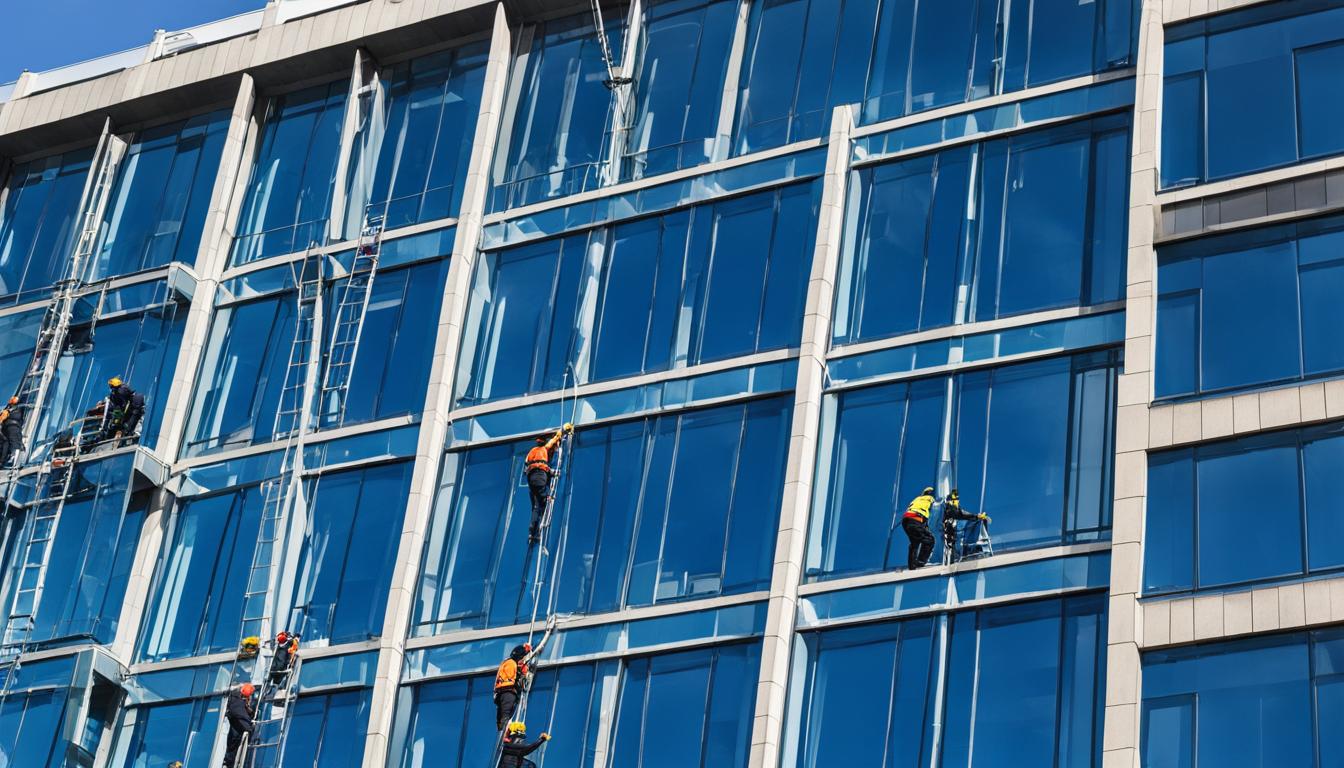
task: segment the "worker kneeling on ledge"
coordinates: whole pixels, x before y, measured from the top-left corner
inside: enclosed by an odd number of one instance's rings
[[[508,728],[503,741],[500,760],[497,768],[536,768],[535,763],[525,757],[539,748],[550,739],[550,734],[543,732],[538,739],[530,744],[526,742],[526,725],[520,722],[513,722],[508,724]]]

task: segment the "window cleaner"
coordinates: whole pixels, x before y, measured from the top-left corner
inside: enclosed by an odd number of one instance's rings
[[[299,643],[299,635],[290,632],[282,631],[277,634],[275,641],[275,650],[270,668],[271,682],[274,687],[284,688],[288,686],[288,677],[297,659]]]
[[[496,707],[497,730],[503,731],[510,721],[516,710],[529,673],[527,658],[532,649],[528,642],[514,648],[509,657],[498,666],[494,689],[494,700]]]
[[[551,453],[563,438],[573,432],[573,423],[566,423],[561,429],[557,430],[548,438],[544,434],[536,437],[536,445],[526,454],[524,470],[531,497],[531,521],[529,531],[529,544],[539,543],[542,521],[545,513],[551,482],[555,474],[550,465]]]
[[[972,513],[964,511],[960,505],[958,490],[953,488],[943,503],[942,526],[946,556],[944,562],[951,563],[982,555],[985,547],[981,542],[982,537],[987,538],[987,526],[990,521],[989,515],[981,513]],[[957,524],[959,520],[968,522],[964,528],[959,529]]]
[[[0,411],[0,466],[6,466],[12,461],[17,463],[19,455],[22,450],[23,435],[22,435],[26,409],[21,403],[19,397],[15,396],[9,399],[6,407]]]
[[[502,752],[497,768],[536,768],[535,764],[525,757],[535,751],[551,738],[548,733],[543,732],[538,739],[530,744],[526,742],[526,726],[520,722],[509,723],[502,747]]]
[[[227,702],[225,715],[229,726],[229,730],[223,764],[224,768],[233,768],[238,751],[245,734],[249,736],[255,734],[254,713],[251,698],[255,689],[251,683],[245,683],[230,693]]]
[[[929,486],[924,488],[920,495],[910,502],[903,516],[901,525],[910,541],[907,564],[908,570],[915,570],[927,564],[932,554],[935,540],[928,526],[931,508],[935,502],[933,487]]]
[[[145,411],[145,400],[143,395],[135,391],[119,377],[115,376],[108,380],[109,390],[106,400],[103,427],[98,439],[104,441],[122,438],[124,436],[133,437]]]

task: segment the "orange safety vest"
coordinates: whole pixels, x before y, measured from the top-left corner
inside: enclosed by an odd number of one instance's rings
[[[525,460],[525,465],[527,472],[536,469],[541,469],[550,472],[550,468],[548,464],[549,458],[549,449],[543,445],[538,445],[529,450]]]
[[[502,690],[516,690],[521,688],[521,679],[526,673],[526,666],[518,664],[511,658],[507,658],[498,667],[494,689],[497,693]]]

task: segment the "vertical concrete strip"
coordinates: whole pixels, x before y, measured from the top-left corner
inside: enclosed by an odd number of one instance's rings
[[[756,698],[749,766],[753,768],[776,768],[783,740],[784,713],[798,599],[815,469],[836,274],[840,260],[853,114],[851,106],[840,106],[832,114],[826,166],[800,348],[782,508],[780,516]]]
[[[1148,431],[1152,384],[1155,249],[1154,236],[1159,213],[1155,199],[1158,171],[1163,54],[1162,0],[1144,0],[1141,9],[1133,131],[1128,235],[1125,361],[1118,389],[1111,582],[1109,610],[1103,766],[1107,768],[1135,768],[1139,766],[1141,674],[1139,647],[1144,628],[1138,598],[1141,591],[1142,535],[1146,493]]]
[[[387,764],[394,710],[402,673],[406,637],[411,623],[425,537],[429,528],[449,426],[447,415],[451,409],[453,376],[457,361],[490,183],[490,166],[499,128],[511,55],[511,40],[503,4],[495,6],[494,24],[480,107],[439,322],[406,513],[398,547],[382,634],[367,735],[362,766],[380,768]]]
[[[237,200],[249,170],[251,138],[255,133],[254,111],[256,94],[252,77],[244,73],[240,80],[205,221],[195,268],[199,280],[186,320],[182,343],[164,411],[164,417],[155,453],[169,464],[175,460],[180,449],[211,318],[216,285],[226,263],[232,239],[233,223],[238,211]],[[142,529],[125,594],[116,636],[111,651],[123,663],[129,663],[148,599],[153,573],[162,543],[171,496],[161,488],[156,494]]]

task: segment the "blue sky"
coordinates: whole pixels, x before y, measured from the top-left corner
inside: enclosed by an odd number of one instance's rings
[[[33,2],[13,0],[4,3],[3,18],[7,33],[0,49],[0,83],[12,81],[25,69],[39,71],[142,45],[150,41],[156,28],[174,30],[264,7],[265,0],[40,0]]]

